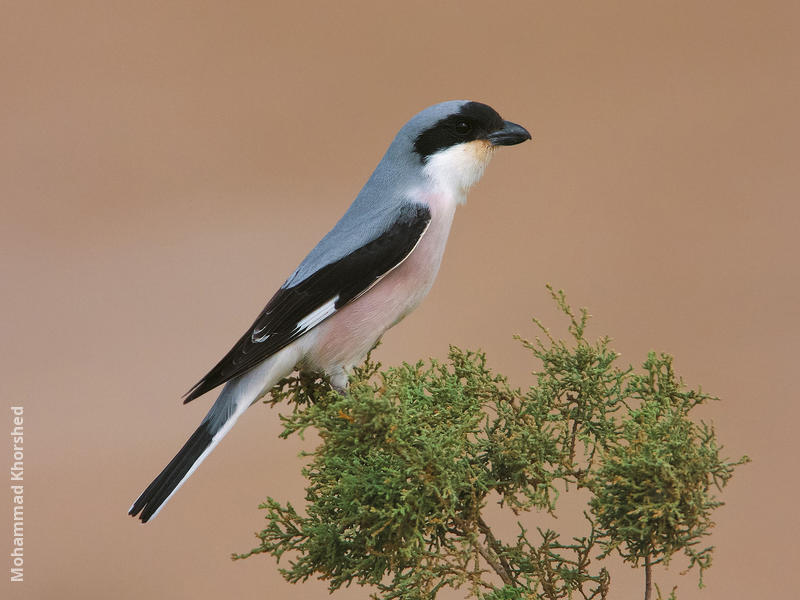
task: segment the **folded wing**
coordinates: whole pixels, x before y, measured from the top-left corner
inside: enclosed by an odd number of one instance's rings
[[[187,392],[184,402],[188,402],[252,368],[306,333],[368,290],[406,259],[416,246],[430,223],[430,211],[424,205],[412,204],[401,210],[398,217],[378,236],[340,259],[330,263],[298,282],[290,280],[270,300],[251,327],[209,373]]]

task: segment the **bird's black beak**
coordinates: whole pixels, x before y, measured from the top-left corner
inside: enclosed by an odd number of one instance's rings
[[[504,121],[504,127],[491,133],[487,137],[488,141],[494,146],[502,145],[505,146],[516,145],[532,138],[530,133],[524,127],[509,121]]]

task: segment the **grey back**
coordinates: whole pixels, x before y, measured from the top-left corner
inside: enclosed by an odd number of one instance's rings
[[[420,156],[414,152],[414,142],[421,133],[442,119],[458,111],[467,101],[460,100],[440,103],[427,108],[413,117],[401,128],[374,171],[358,195],[345,213],[335,225],[311,251],[282,287],[292,287],[325,266],[342,258],[367,243],[375,239],[388,229],[401,213],[404,206],[411,203],[407,192],[425,183]]]

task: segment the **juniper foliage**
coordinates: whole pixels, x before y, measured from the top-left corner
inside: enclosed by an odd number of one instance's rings
[[[338,395],[323,381],[301,376],[284,379],[274,390],[269,404],[289,402],[293,412],[282,416],[283,438],[313,428],[322,439],[302,471],[308,483],[304,511],[269,497],[260,507],[266,511],[266,528],[257,534],[260,545],[234,559],[264,553],[289,560],[281,572],[289,582],[300,582],[314,576],[327,580],[331,591],[353,584],[373,587],[375,599],[433,599],[442,588],[466,588],[469,596],[487,600],[608,598],[610,576],[600,560],[615,551],[634,566],[646,563],[646,596],[650,595],[652,565],[667,561],[679,550],[689,556],[689,567],[702,571],[710,566],[713,547],[699,545],[712,526],[711,512],[722,503],[715,497],[746,457],[733,461],[723,458],[712,426],[690,420],[689,411],[713,397],[690,389],[673,373],[671,356],[650,353],[641,373],[620,365],[607,337],[591,342],[585,337],[588,315],[584,309],[575,314],[562,292],[548,289],[568,321],[569,342],[557,339],[537,320],[543,338],[521,342],[540,363],[535,384],[525,391],[510,387],[506,378],[489,370],[484,354],[451,347],[446,362],[431,360],[384,369],[370,359],[354,373],[347,395]],[[482,514],[490,499],[516,514],[557,511],[559,492],[580,488],[590,492],[585,535],[566,540],[557,532],[537,527],[534,533],[520,522],[517,539],[499,540]]]

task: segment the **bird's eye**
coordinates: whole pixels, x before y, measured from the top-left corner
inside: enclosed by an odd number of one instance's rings
[[[467,121],[458,121],[455,125],[455,130],[457,134],[462,135],[466,135],[470,132],[472,128],[471,124]]]

